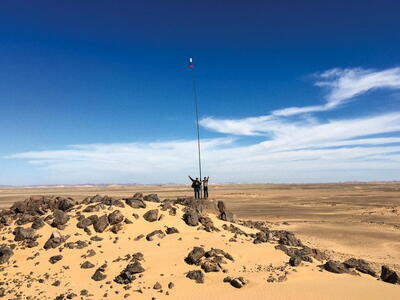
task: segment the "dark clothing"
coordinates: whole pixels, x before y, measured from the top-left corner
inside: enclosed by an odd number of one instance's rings
[[[194,187],[194,194],[196,199],[200,199],[200,193],[201,189],[196,187],[195,189]]]
[[[208,197],[208,186],[204,186],[203,189],[203,197],[207,199]]]
[[[200,180],[196,179],[194,179],[189,176],[190,180],[192,181],[192,185],[191,186],[194,190],[194,194],[196,199],[199,199],[200,197],[200,193],[202,184]]]

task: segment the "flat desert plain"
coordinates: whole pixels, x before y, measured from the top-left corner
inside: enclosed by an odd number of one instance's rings
[[[378,271],[381,265],[387,265],[394,270],[400,271],[400,183],[395,182],[371,183],[301,184],[255,184],[209,185],[210,199],[224,201],[228,209],[240,220],[265,221],[273,230],[286,230],[292,232],[307,246],[321,250],[328,254],[330,259],[342,261],[352,257],[365,259]],[[400,299],[400,286],[388,284],[366,275],[358,276],[346,274],[334,274],[320,270],[315,263],[290,271],[286,281],[264,285],[267,280],[266,275],[258,275],[262,272],[268,273],[268,265],[272,268],[287,261],[287,257],[281,252],[277,252],[272,246],[265,249],[251,243],[227,243],[231,237],[222,232],[209,234],[186,227],[180,220],[168,216],[165,222],[176,227],[184,234],[182,243],[164,238],[156,248],[145,242],[142,247],[149,255],[153,255],[158,267],[152,267],[147,278],[154,278],[153,282],[146,282],[150,291],[156,277],[161,278],[164,291],[136,293],[134,299],[142,296],[146,299],[158,298],[177,299],[279,299]],[[192,196],[191,187],[182,185],[135,186],[111,186],[8,188],[0,188],[0,207],[5,208],[32,195],[51,195],[68,196],[78,200],[98,194],[119,198],[127,198],[138,192],[145,194],[156,193],[160,199],[175,199],[182,196]],[[220,288],[223,277],[206,273],[206,285],[195,284],[183,276],[170,279],[168,275],[176,272],[181,273],[188,271],[187,267],[181,266],[183,257],[197,244],[210,249],[210,245],[224,248],[233,255],[240,267],[250,266],[252,270],[245,271],[233,268],[228,275],[244,274],[250,281],[249,285],[241,289]],[[139,218],[141,227],[133,227],[131,234],[147,233],[157,227]],[[98,299],[101,295],[87,275],[83,280],[87,282],[89,291],[94,294],[94,298],[81,299]],[[123,255],[122,251],[115,251],[111,243],[104,246],[101,252],[108,256],[107,252]],[[48,287],[47,299],[53,299],[62,288]],[[165,288],[169,280],[175,281],[176,287],[165,295]],[[124,294],[122,289],[118,294],[108,293],[108,299],[122,299]],[[213,223],[221,229],[224,225],[222,221],[212,216]],[[73,235],[77,227],[68,225],[65,231]],[[50,227],[44,234],[43,244],[52,232]],[[120,211],[125,215],[133,215],[127,207]],[[114,240],[113,234],[107,233],[105,240]],[[175,251],[183,253],[177,259],[173,258]],[[69,264],[73,264],[73,254],[66,259]],[[149,203],[147,209],[156,209],[157,205]],[[250,234],[256,231],[238,226]],[[27,289],[21,286],[21,290],[28,294]],[[113,276],[121,271],[116,269]],[[279,268],[272,272],[282,272]],[[39,271],[44,273],[46,269]]]

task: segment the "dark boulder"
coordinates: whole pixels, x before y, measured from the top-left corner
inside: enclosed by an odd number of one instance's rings
[[[200,270],[192,270],[194,271],[189,271],[186,276],[188,278],[192,280],[195,280],[196,283],[204,283],[204,273]]]
[[[99,281],[103,280],[107,277],[104,273],[106,269],[107,265],[105,264],[103,265],[96,270],[94,274],[93,274],[91,278],[95,281]]]
[[[83,269],[86,269],[93,268],[95,265],[88,261],[84,261],[86,262],[82,263],[80,267]]]
[[[144,219],[149,222],[153,222],[158,220],[158,209],[152,209],[154,210],[150,210],[146,212],[143,216]]]
[[[358,271],[362,273],[368,274],[375,277],[378,275],[376,273],[365,260],[361,259],[350,258],[344,262],[344,265],[348,268],[354,268]]]
[[[0,246],[0,264],[2,264],[7,263],[14,253],[13,252],[11,248],[7,246]]]
[[[123,284],[128,284],[132,282],[132,281],[136,279],[135,274],[141,273],[145,271],[145,270],[138,260],[133,263],[129,264],[128,264],[124,270],[117,276],[116,276],[114,280],[116,283]]]
[[[381,269],[381,275],[380,277],[382,281],[393,284],[400,284],[400,275],[396,272],[392,270],[388,267],[386,266],[382,266]]]
[[[93,224],[93,220],[90,218],[85,218],[81,219],[77,224],[77,227],[80,228],[84,229],[85,228]]]
[[[52,264],[54,264],[61,260],[63,257],[62,255],[58,255],[50,257],[49,262]]]
[[[201,264],[201,268],[206,272],[219,272],[221,270],[220,266],[216,263],[209,261],[205,261]]]
[[[205,252],[204,248],[200,247],[194,247],[190,253],[189,251],[189,253],[185,259],[186,263],[191,264],[197,265],[200,263],[200,259],[204,256],[206,252]]]
[[[261,232],[257,232],[255,238],[253,242],[255,244],[264,243],[268,242],[269,238],[269,232],[265,231],[259,231]]]
[[[22,215],[16,222],[17,225],[24,225],[30,223],[34,221],[35,217],[31,215]]]
[[[68,214],[61,210],[56,210],[53,215],[54,217],[53,221],[51,225],[53,227],[55,227],[59,229],[63,229],[63,225],[66,225],[68,222],[70,218],[68,215]]]
[[[179,233],[178,229],[174,227],[167,227],[166,232],[168,234],[170,234]]]
[[[99,233],[102,233],[107,228],[109,224],[107,215],[102,215],[104,216],[99,217],[97,221],[93,226],[95,231]]]
[[[37,219],[36,217],[32,223],[31,228],[36,229],[36,230],[42,228],[44,225],[45,227],[45,222],[40,218],[37,217]]]
[[[75,204],[74,200],[70,198],[62,198],[58,200],[57,204],[57,208],[62,211],[67,211],[72,208]]]
[[[230,282],[231,285],[236,288],[241,288],[246,285],[248,281],[242,277],[239,277],[232,279]]]
[[[31,228],[16,227],[13,233],[15,237],[14,238],[15,241],[23,241],[27,239],[33,239],[35,235],[35,230]]]
[[[127,205],[131,206],[133,208],[146,208],[146,204],[142,199],[138,199],[130,198],[125,200]]]
[[[56,248],[66,241],[69,237],[70,236],[62,236],[60,232],[58,231],[54,231],[46,242],[44,246],[44,249],[49,250],[47,249]]]
[[[191,209],[190,209],[183,215],[183,219],[187,225],[192,226],[197,226],[199,223],[199,216],[197,212],[195,210]]]
[[[342,263],[338,261],[328,260],[323,266],[325,270],[330,272],[339,274],[344,273],[349,273],[349,269]]]
[[[146,240],[151,241],[152,241],[156,238],[160,238],[161,239],[165,237],[165,233],[163,231],[159,230],[156,230],[150,233],[146,236]]]
[[[200,218],[199,216],[199,221],[203,226],[205,231],[210,232],[211,232],[217,229],[215,228],[212,220],[211,219],[211,218],[205,216],[201,216]]]
[[[119,210],[115,210],[110,214],[108,216],[108,221],[110,225],[112,225],[120,223],[124,220],[124,216],[123,215]]]
[[[288,246],[301,247],[303,246],[302,242],[298,239],[295,236],[292,232],[284,231],[278,231],[275,233],[279,239],[278,242],[280,244]]]
[[[291,258],[290,256],[289,263],[290,265],[294,267],[297,266],[299,266],[301,263],[302,259],[298,256],[292,256]]]
[[[160,200],[157,194],[150,194],[143,197],[143,199],[144,201],[153,202],[159,203],[160,201]]]
[[[115,234],[116,234],[123,229],[123,225],[122,223],[118,223],[113,225],[112,224],[111,230],[110,228],[111,232],[113,232]]]

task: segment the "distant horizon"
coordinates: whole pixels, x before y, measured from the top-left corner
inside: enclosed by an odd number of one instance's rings
[[[26,185],[0,185],[0,189],[5,188],[29,188],[52,187],[82,187],[86,186],[88,187],[111,186],[174,186],[179,186],[186,185],[190,188],[190,183],[150,183],[146,184],[124,183],[105,183],[93,184],[88,183],[84,184],[48,184]],[[210,185],[298,185],[321,184],[371,184],[375,183],[379,184],[392,183],[400,183],[400,181],[394,180],[388,181],[373,180],[369,181],[350,181],[315,182],[274,182],[246,182],[248,183],[240,182],[226,182],[210,183]]]

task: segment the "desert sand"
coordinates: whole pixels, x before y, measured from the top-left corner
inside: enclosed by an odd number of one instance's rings
[[[170,209],[162,210],[162,202],[144,201],[146,208],[133,208],[122,199],[123,207],[116,205],[105,205],[97,212],[82,212],[89,206],[98,203],[78,204],[65,210],[70,218],[66,224],[58,229],[52,226],[54,210],[49,210],[39,217],[45,219],[44,226],[35,231],[37,245],[26,245],[27,241],[15,241],[15,227],[31,228],[32,222],[20,225],[14,223],[24,214],[14,215],[12,222],[1,227],[1,245],[14,245],[13,254],[6,263],[0,265],[0,288],[4,289],[6,299],[62,299],[75,294],[78,299],[201,299],[399,299],[400,285],[386,283],[379,279],[382,265],[386,265],[395,271],[399,271],[400,251],[400,184],[396,183],[281,185],[214,185],[209,188],[213,202],[223,200],[230,211],[236,215],[236,222],[222,221],[217,215],[217,211],[208,210],[207,215],[212,221],[213,229],[207,232],[202,225],[190,226],[184,221],[184,215],[189,207],[175,202],[171,202],[176,214],[171,214]],[[34,195],[71,197],[78,203],[88,196],[98,194],[129,199],[135,192],[157,193],[161,200],[192,195],[188,186],[108,186],[104,187],[81,187],[9,188],[0,190],[0,203],[5,207]],[[318,249],[321,255],[312,256],[312,261],[303,261],[297,266],[288,265],[290,256],[275,247],[286,244],[278,239],[283,230],[293,232],[308,249]],[[194,247],[202,247],[206,252],[213,248],[220,249],[232,256],[233,260],[222,257],[216,272],[205,272],[202,263],[207,259],[203,256],[199,264],[188,264],[185,259]],[[83,217],[109,215],[118,209],[126,221],[121,221],[117,232],[113,234],[111,224],[102,232],[98,232],[90,225],[90,235],[76,225]],[[350,258],[365,259],[376,277],[358,271],[351,268],[344,274],[329,273],[323,266],[327,261],[333,260],[342,262]],[[128,264],[134,262],[132,255],[139,252],[145,257],[139,262],[143,269],[130,284],[122,284],[115,281]],[[46,242],[54,231],[70,238],[54,248],[44,249]],[[260,220],[263,228],[268,228],[269,236],[267,241],[254,243],[261,229],[241,220]],[[202,270],[205,283],[197,283],[186,276],[191,270]],[[246,283],[239,289],[223,279],[227,277],[235,278],[244,277]],[[152,222],[145,220],[144,215],[155,208],[163,217]],[[107,277],[97,282],[91,278],[103,264],[107,265],[102,273]],[[163,234],[150,242],[145,236],[155,230],[161,230]],[[52,265],[48,259],[61,254],[63,258]],[[85,270],[80,266],[87,261],[94,265]],[[179,233],[167,234],[166,228],[176,228]],[[286,245],[287,248],[305,249],[299,246]],[[233,233],[231,225],[243,234]],[[101,237],[99,241],[90,239],[96,236]],[[162,286],[158,289],[154,289],[157,282]],[[93,249],[96,254],[87,256]]]

